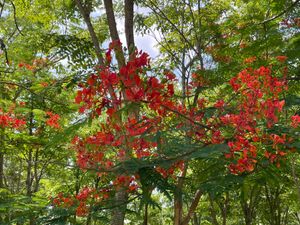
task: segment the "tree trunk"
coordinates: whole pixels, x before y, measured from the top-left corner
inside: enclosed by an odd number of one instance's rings
[[[33,175],[31,174],[33,157],[33,149],[30,147],[28,154],[27,168],[26,187],[27,196],[31,197],[32,193],[32,187],[33,179]],[[34,118],[33,110],[34,106],[33,105],[33,100],[31,96],[31,110],[29,118],[29,126],[28,131],[30,136],[33,136],[33,130],[34,126],[33,122]],[[36,224],[36,220],[35,215],[32,215],[29,220],[29,225],[34,225]]]
[[[218,221],[217,220],[217,214],[214,207],[214,203],[211,195],[209,194],[210,210],[210,212],[212,220],[212,224],[215,225],[219,225]]]
[[[2,127],[0,130],[1,134],[0,132],[0,149],[1,147],[0,152],[0,188],[4,188],[5,184],[4,186],[4,150],[5,152],[4,145],[4,130]]]
[[[108,24],[109,28],[110,34],[112,41],[115,41],[120,39],[119,36],[117,29],[114,12],[112,0],[104,0],[105,9],[107,17]],[[115,48],[116,58],[117,59],[119,68],[121,68],[124,64],[125,66],[125,60],[124,55],[122,49]]]
[[[127,45],[127,48],[129,52],[129,55],[133,52],[135,47],[134,38],[134,20],[133,22],[134,14],[134,1],[132,0],[125,0],[125,33]]]
[[[4,153],[2,151],[3,149],[1,149],[0,152],[0,188],[4,188]],[[3,145],[1,145],[2,147],[3,148]]]
[[[39,183],[40,179],[38,173],[38,161],[39,153],[39,149],[37,148],[35,153],[34,166],[34,175],[35,183],[33,191],[34,193],[37,192],[38,192],[39,188]]]
[[[117,205],[112,210],[112,214],[111,225],[123,225],[125,216],[128,197],[128,194],[125,189],[121,189],[116,192],[114,201],[114,205]],[[125,0],[125,29],[127,45],[129,50],[131,46],[135,47],[134,46],[133,18],[133,8],[134,4],[133,0]],[[116,41],[120,40],[118,32],[114,13],[113,4],[112,0],[104,0],[104,4],[109,28],[110,36],[112,41]],[[99,42],[96,36],[93,28],[90,21],[90,10],[85,7],[80,0],[76,0],[76,3],[87,25],[92,39],[95,47],[96,52],[101,52],[100,47],[98,50]],[[114,44],[114,49],[119,69],[125,65],[125,59],[123,51],[121,47]],[[114,96],[114,93],[109,93],[113,96]],[[96,55],[101,55],[100,53]],[[113,92],[113,90],[110,91]]]
[[[31,196],[31,187],[32,181],[31,176],[32,160],[32,149],[29,149],[28,155],[27,166],[26,184],[26,194],[27,196]]]
[[[222,213],[222,224],[225,225],[226,225],[227,221],[228,204],[229,202],[229,194],[227,191],[225,198],[224,207],[221,209]]]
[[[88,28],[88,30],[94,46],[96,55],[98,60],[99,65],[103,65],[104,61],[101,53],[100,44],[90,19],[90,9],[85,8],[80,0],[75,0],[76,4],[79,9],[80,13],[83,17],[86,24]]]
[[[148,225],[148,203],[145,203],[145,210],[144,208],[145,212],[144,210],[144,216],[143,225]]]
[[[112,214],[111,225],[124,225],[124,221],[126,212],[128,196],[128,194],[125,189],[120,189],[120,190],[116,192],[113,205],[117,206],[113,209]]]
[[[186,216],[183,220],[180,225],[188,225],[191,219],[194,215],[194,214],[199,202],[202,195],[202,192],[198,189],[196,192],[196,193],[190,207],[189,208],[188,212]]]
[[[186,175],[187,169],[187,164],[185,164],[184,169],[180,177],[178,177],[178,180],[174,194],[174,225],[180,225],[182,221],[182,212],[183,204],[182,195],[182,191],[184,183],[184,179]]]
[[[32,176],[31,178],[32,161],[33,160],[32,157],[33,151],[31,147],[30,148],[28,153],[27,166],[26,184],[26,192],[27,196],[31,196]],[[32,111],[33,109],[33,105],[32,101],[33,101],[31,98],[31,110],[29,118],[29,126],[28,131],[30,136],[34,135],[33,134],[33,130],[32,132],[33,126],[33,116],[34,116]]]

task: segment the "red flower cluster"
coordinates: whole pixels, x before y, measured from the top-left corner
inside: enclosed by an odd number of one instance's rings
[[[90,205],[99,202],[103,201],[109,198],[109,190],[107,189],[103,189],[97,190],[93,188],[84,187],[76,196],[66,195],[62,193],[58,193],[58,195],[54,198],[52,198],[52,204],[57,207],[61,207],[66,208],[75,207],[76,215],[80,217],[84,217],[88,214],[90,209]]]
[[[287,59],[287,56],[277,56],[276,58],[278,62],[284,63]]]
[[[53,205],[57,206],[61,206],[67,208],[68,208],[74,205],[74,201],[71,196],[64,196],[64,194],[63,193],[59,193],[56,197],[52,199]]]
[[[22,119],[15,118],[17,117],[11,113],[7,113],[3,112],[1,108],[0,109],[0,127],[9,127],[17,129],[23,128],[22,127],[27,123]]]
[[[21,68],[25,68],[30,71],[34,71],[40,68],[43,68],[47,66],[48,64],[48,59],[46,58],[39,58],[41,59],[36,59],[32,61],[32,64],[30,64],[22,62],[18,64],[18,67]]]
[[[257,161],[257,149],[260,142],[270,146],[270,150],[275,151],[275,153],[265,152],[265,157],[269,158],[271,163],[276,162],[278,166],[280,157],[284,156],[287,153],[282,150],[278,150],[278,145],[286,143],[286,138],[280,138],[275,134],[266,134],[258,127],[265,123],[269,129],[276,123],[279,121],[278,116],[284,105],[284,100],[280,100],[279,96],[282,91],[287,89],[287,85],[285,79],[280,79],[271,75],[271,68],[265,67],[261,67],[257,70],[247,69],[241,72],[235,77],[230,80],[230,84],[239,97],[236,107],[240,110],[238,114],[226,114],[220,117],[221,123],[234,128],[234,141],[229,142],[228,145],[230,148],[230,152],[224,156],[227,158],[237,159],[237,163],[233,163],[228,167],[232,173],[240,173],[246,171],[252,171]],[[272,144],[268,143],[271,140]]]
[[[51,127],[58,129],[60,128],[59,122],[60,116],[57,114],[55,114],[51,112],[46,112],[46,114],[50,117],[46,120],[46,124]]]
[[[295,115],[291,117],[291,122],[292,120],[291,125],[293,128],[297,128],[299,126],[300,122],[300,116],[299,115]]]

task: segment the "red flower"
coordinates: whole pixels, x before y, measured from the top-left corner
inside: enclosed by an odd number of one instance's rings
[[[176,77],[173,73],[169,72],[168,73],[167,71],[166,76],[169,81],[175,80],[176,78]]]
[[[292,120],[291,125],[293,128],[297,128],[300,123],[300,116],[299,115],[295,115],[291,117],[291,122]]]
[[[76,210],[76,215],[80,217],[83,217],[87,215],[88,213],[88,209],[85,203],[86,202],[80,202],[80,203]]]
[[[278,62],[283,63],[287,60],[288,57],[286,56],[277,56],[276,58]]]
[[[49,118],[46,120],[46,124],[49,126],[57,129],[60,128],[60,124],[59,126],[58,119],[59,121],[60,117],[58,114],[54,114],[51,112],[46,112],[46,114],[51,118]]]
[[[257,58],[255,57],[257,56],[253,56],[253,57],[246,58],[244,61],[244,63],[249,64],[254,62],[254,60],[255,62]]]
[[[218,100],[214,105],[215,108],[223,108],[225,104],[224,100]]]

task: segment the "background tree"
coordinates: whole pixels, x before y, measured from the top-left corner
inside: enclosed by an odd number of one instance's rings
[[[130,0],[124,2],[75,0],[50,2],[44,1],[2,1],[0,7],[2,60],[0,85],[1,89],[1,108],[3,113],[11,113],[27,121],[26,128],[16,131],[6,128],[1,130],[0,179],[1,195],[1,223],[53,224],[57,223],[88,224],[124,224],[125,219],[133,224],[141,223],[148,224],[233,224],[237,223],[256,224],[296,224],[299,219],[299,186],[298,155],[287,155],[278,148],[278,154],[284,155],[285,161],[274,161],[273,144],[296,152],[299,148],[297,121],[299,110],[299,16],[298,1],[154,1],[134,2]],[[269,142],[262,140],[257,144],[265,153],[265,159],[256,164],[254,173],[249,166],[249,171],[238,175],[231,174],[227,168],[230,160],[223,156],[228,150],[227,144],[217,147],[205,146],[210,140],[216,144],[220,140],[219,133],[196,127],[192,121],[204,122],[213,121],[224,115],[222,102],[233,105],[232,109],[224,108],[229,113],[236,111],[237,97],[229,98],[232,91],[227,82],[239,72],[248,67],[258,68],[262,65],[272,65],[273,71],[281,71],[273,77],[279,77],[282,72],[288,80],[289,90],[279,97],[285,101],[285,110],[275,126],[264,128],[265,135],[269,135]],[[91,140],[95,133],[106,131],[101,124],[110,116],[115,114],[114,123],[122,125],[125,133],[128,125],[134,127],[121,146],[109,146],[109,152],[102,156],[99,146],[93,147],[93,143],[88,143],[88,151],[99,153],[98,158],[105,157],[108,163],[116,163],[111,172],[81,163],[94,161],[84,157],[84,151],[70,151],[70,139],[77,135],[83,140]],[[85,98],[79,107],[73,104],[76,91],[94,87],[95,81],[99,87],[105,83],[104,74],[99,81],[94,76],[102,71],[119,76],[122,69],[143,60],[144,66],[136,66],[139,78],[123,80],[120,85],[115,85],[111,79],[105,103],[102,95],[96,96],[102,105],[100,116],[89,117],[89,113],[98,107],[88,109],[84,114],[79,115],[74,111],[88,102]],[[135,37],[138,32],[156,34],[160,55],[148,69],[145,55],[135,55]],[[169,108],[150,107],[148,102],[139,102],[149,90],[161,93],[165,91],[164,103],[170,99]],[[149,158],[137,157],[136,146],[131,146],[141,140],[158,145],[141,151],[158,151],[158,155]],[[134,134],[143,124],[143,117],[155,118],[161,113],[161,121],[150,122],[151,128],[144,133]],[[125,37],[126,48],[122,48],[118,42],[122,33],[117,28],[118,19],[123,17]],[[233,140],[228,127],[220,130],[227,143]],[[122,183],[124,179],[126,184],[108,194],[104,190],[111,189],[110,183]],[[290,143],[280,143],[283,132],[294,140]],[[122,104],[112,101],[114,94],[124,96]],[[128,85],[134,79],[135,85],[141,93],[136,93]],[[100,189],[104,203],[98,204],[96,194]],[[205,143],[190,134],[197,131],[196,136],[206,135]],[[150,12],[139,15],[133,10],[138,7]],[[130,184],[126,180],[129,175],[139,175]],[[124,159],[115,158],[117,153],[122,154],[122,147],[126,154]],[[137,192],[126,192],[127,186],[134,188],[139,185]],[[113,131],[113,137],[120,137],[122,132]],[[50,204],[46,198],[50,195],[54,196]],[[162,218],[156,217],[160,206]],[[107,48],[108,38],[113,43]],[[293,128],[290,119],[294,114]],[[203,120],[191,116],[199,115]],[[128,124],[128,118],[135,119]],[[172,175],[175,163],[177,167]],[[157,130],[150,130],[158,125]]]

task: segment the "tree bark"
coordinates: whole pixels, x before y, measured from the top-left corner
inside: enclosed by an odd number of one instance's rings
[[[144,208],[145,212],[144,210],[144,216],[143,225],[148,225],[148,203],[145,203],[145,210]]]
[[[5,184],[4,179],[4,156],[5,148],[4,137],[5,139],[4,128],[2,127],[0,127],[0,133],[1,131],[0,136],[0,188],[4,188]],[[0,97],[3,97],[4,90],[3,92],[2,87],[1,85],[1,89],[0,91],[2,92],[2,96]]]
[[[117,191],[115,195],[114,203],[117,207],[114,208],[112,212],[112,216],[111,225],[124,225],[124,221],[126,212],[127,204],[128,194],[125,189],[123,189],[118,191]]]
[[[100,44],[90,19],[90,10],[84,7],[81,1],[79,0],[75,0],[76,4],[79,9],[80,13],[83,17],[86,24],[94,46],[96,55],[98,60],[99,65],[103,65],[104,63],[104,61],[101,53]]]
[[[178,177],[178,182],[175,190],[174,197],[174,225],[180,225],[182,221],[182,210],[183,206],[182,195],[182,191],[184,183],[184,179],[186,175],[188,165],[186,164],[185,163],[184,169],[180,177]]]
[[[0,188],[4,188],[4,153],[2,152],[3,150],[2,148],[0,151]],[[2,147],[3,149],[3,145],[1,145]]]
[[[4,130],[2,127],[0,130],[1,134],[0,132],[0,149],[1,147],[0,152],[0,188],[4,188]]]
[[[127,48],[129,52],[129,56],[133,52],[135,48],[134,37],[134,0],[125,0],[125,33],[127,45]]]
[[[32,181],[31,171],[32,167],[32,156],[33,152],[32,148],[30,148],[28,153],[27,166],[26,183],[26,195],[30,197],[32,193],[31,191]],[[33,134],[33,116],[34,118],[33,111],[33,105],[32,101],[33,101],[31,98],[31,111],[29,117],[29,129],[28,127],[29,136],[32,136]]]
[[[26,184],[26,192],[27,196],[31,196],[31,187],[32,181],[31,176],[32,160],[32,149],[29,149],[28,155],[27,166]]]
[[[115,41],[120,40],[115,19],[112,0],[104,0],[105,9],[107,17],[108,24],[109,28],[110,34],[112,41]],[[122,49],[118,49],[117,47],[114,49],[116,54],[116,60],[117,58],[119,68],[120,68],[125,65],[125,60],[124,55]]]
[[[38,168],[38,161],[39,153],[39,149],[37,148],[35,153],[34,166],[33,164],[34,170],[34,178],[35,182],[33,192],[37,192],[39,189],[39,183]]]
[[[186,216],[183,220],[180,225],[188,225],[190,221],[194,214],[199,202],[202,195],[202,192],[198,189],[196,192],[196,193],[190,207],[189,208],[188,212]]]
[[[225,196],[224,206],[221,208],[222,218],[222,225],[226,225],[227,221],[227,216],[229,201],[229,193],[227,192]]]
[[[212,220],[212,224],[215,225],[219,225],[219,224],[217,220],[217,214],[214,207],[214,204],[212,196],[209,194],[210,208],[210,212]]]

